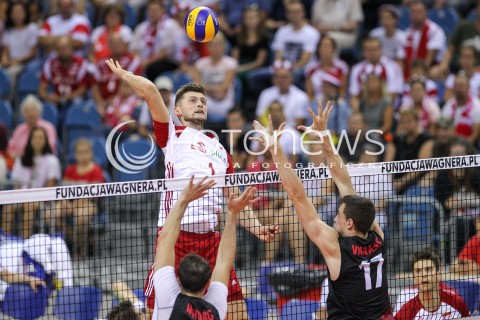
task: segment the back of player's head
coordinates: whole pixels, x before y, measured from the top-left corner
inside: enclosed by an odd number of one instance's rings
[[[204,290],[205,287],[210,279],[211,275],[211,268],[209,263],[205,259],[200,256],[196,254],[188,254],[181,260],[178,271],[178,276],[183,289],[186,291],[193,293],[197,293]]]
[[[339,206],[343,204],[345,205],[343,212],[346,218],[350,219],[354,222],[355,230],[362,233],[366,233],[370,230],[372,225],[375,218],[375,207],[372,201],[369,199],[355,195],[346,195],[340,199]]]
[[[107,316],[107,320],[137,320],[141,319],[140,315],[136,312],[135,308],[131,302],[127,300],[124,300],[110,311]]]
[[[176,93],[175,102],[175,106],[177,106],[177,105],[186,93],[191,92],[202,93],[200,94],[206,95],[206,91],[204,87],[198,84],[194,83],[188,83],[180,87]]]
[[[411,270],[414,270],[414,265],[419,261],[425,260],[429,260],[433,262],[438,273],[440,266],[440,256],[437,251],[433,248],[431,247],[427,247],[420,251],[415,252],[412,257],[410,262]]]

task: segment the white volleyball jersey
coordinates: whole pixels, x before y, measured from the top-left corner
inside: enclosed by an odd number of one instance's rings
[[[168,123],[154,122],[154,130],[158,146],[162,148],[165,157],[166,179],[175,178],[188,178],[194,175],[198,178],[206,176],[229,174],[234,172],[230,156],[217,139],[193,128],[181,126],[175,126],[171,118]],[[181,223],[181,230],[199,233],[204,233],[214,230],[217,224],[217,214],[223,211],[223,188],[211,188],[207,195],[189,204]],[[158,227],[163,226],[167,216],[178,198],[180,191],[168,191],[163,193],[160,205]]]

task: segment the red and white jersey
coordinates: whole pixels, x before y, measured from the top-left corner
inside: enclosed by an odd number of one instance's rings
[[[469,79],[469,90],[471,95],[475,97],[480,98],[479,96],[480,92],[480,72],[476,71]],[[450,89],[448,90],[453,90],[455,79],[455,74],[450,74],[445,81],[445,88]]]
[[[161,123],[154,121],[154,130],[158,145],[162,150],[165,157],[166,179],[177,178],[188,178],[193,175],[200,177],[229,174],[234,172],[230,156],[218,140],[190,127],[176,126],[170,117],[169,123]],[[203,233],[213,231],[217,224],[217,213],[222,212],[223,196],[222,188],[211,188],[207,195],[189,204],[181,223],[181,229],[188,232]],[[180,191],[167,191],[162,194],[158,226],[163,226],[167,216],[178,198]]]
[[[314,92],[315,101],[323,100],[323,80],[322,75],[326,72],[320,61],[318,61],[307,68],[306,73],[306,77],[310,78]],[[346,62],[337,58],[332,61],[332,66],[327,70],[330,72],[337,75],[342,79],[343,77],[348,75],[349,71],[349,68]]]
[[[428,96],[425,96],[422,101],[422,107],[419,113],[420,121],[420,127],[423,129],[428,131],[430,124],[435,123],[441,115],[441,111],[440,107],[437,102]],[[415,108],[412,98],[410,96],[408,100],[404,99],[400,111],[411,109]]]
[[[86,60],[79,56],[74,55],[69,63],[63,65],[60,60],[55,56],[49,59],[44,64],[41,79],[53,86],[56,93],[62,96],[69,94],[82,86],[88,86],[87,68],[87,64]]]
[[[466,104],[462,106],[458,106],[457,102],[455,98],[453,98],[447,101],[444,106],[442,112],[443,115],[453,120],[454,127],[457,134],[467,137],[471,135],[473,130],[474,125],[480,124],[480,101],[477,97],[470,96]]]
[[[74,39],[86,44],[89,40],[91,29],[90,23],[88,19],[80,14],[75,13],[68,19],[63,19],[60,14],[55,15],[48,18],[42,27],[39,33],[39,36],[45,36],[49,35],[54,36],[58,36],[69,35]]]
[[[425,87],[428,98],[429,97],[434,100],[438,102],[439,100],[438,92],[438,88],[435,82],[430,79],[426,79],[425,82]],[[402,100],[402,104],[409,104],[411,100],[411,90],[410,85],[407,81],[404,86],[403,96]]]
[[[402,306],[400,310],[395,314],[395,319],[402,320],[417,320],[436,319],[440,320],[445,319],[454,319],[463,317],[469,315],[469,311],[463,299],[454,291],[445,289],[440,289],[440,305],[437,310],[432,312],[425,310],[421,302],[418,294]]]
[[[378,64],[373,64],[365,60],[353,66],[350,76],[349,94],[352,96],[358,96],[361,94],[363,82],[369,74],[375,74],[381,77],[386,81],[387,91],[389,94],[395,93],[399,94],[403,92],[404,81],[403,80],[403,73],[398,63],[392,59],[382,56]]]
[[[109,39],[108,31],[105,24],[94,29],[92,33],[91,40],[93,53],[97,62],[104,59],[111,58],[111,52],[108,43],[108,37]],[[118,25],[114,31],[114,35],[118,36],[126,43],[130,43],[133,35],[132,31],[130,27],[126,25]]]
[[[100,92],[103,99],[107,99],[116,94],[118,90],[120,81],[118,77],[116,77],[107,65],[105,61],[102,60],[95,64],[92,71],[93,83],[98,84]],[[118,59],[117,59],[122,67],[122,68],[135,74],[140,75],[142,71],[141,66],[141,62],[140,58],[129,53],[128,53]]]
[[[113,100],[106,110],[105,115],[105,121],[109,126],[114,127],[124,120],[122,120],[124,116],[132,117],[132,116],[136,109],[140,107],[140,101],[136,94],[134,93],[129,96],[125,98],[123,98],[117,95]],[[124,126],[123,129],[127,129]]]

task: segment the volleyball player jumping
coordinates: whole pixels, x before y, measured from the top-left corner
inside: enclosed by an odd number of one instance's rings
[[[385,319],[391,317],[386,272],[386,252],[383,232],[375,220],[375,207],[371,200],[358,196],[353,186],[347,169],[341,158],[335,150],[327,128],[328,118],[333,106],[329,101],[324,111],[320,103],[317,117],[310,108],[309,112],[313,119],[312,127],[299,126],[300,130],[309,131],[316,135],[323,147],[332,177],[340,193],[339,210],[334,220],[335,224],[333,228],[329,226],[320,219],[315,208],[306,193],[303,184],[289,164],[279,142],[279,137],[285,124],[281,125],[278,131],[273,131],[271,117],[269,116],[268,128],[264,128],[260,123],[254,121],[254,128],[265,133],[259,137],[250,139],[258,141],[271,151],[284,187],[294,205],[300,221],[310,239],[317,245],[326,261],[328,270],[329,292],[327,300],[328,319]]]

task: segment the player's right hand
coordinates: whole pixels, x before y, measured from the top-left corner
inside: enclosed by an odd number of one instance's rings
[[[227,205],[228,205],[228,210],[236,214],[240,212],[248,205],[252,204],[260,199],[259,197],[254,198],[257,188],[251,186],[247,187],[239,197],[235,198],[232,192],[229,196],[229,197]]]
[[[333,103],[330,101],[328,101],[324,109],[323,109],[321,100],[318,104],[318,115],[315,114],[311,108],[307,109],[313,121],[312,125],[310,127],[302,126],[298,126],[298,129],[306,132],[317,131],[323,131],[328,129],[328,119],[331,112],[333,108]]]
[[[207,176],[201,179],[198,183],[194,184],[194,180],[195,176],[191,176],[189,183],[180,195],[179,200],[188,203],[192,201],[196,200],[208,194],[208,190],[217,183],[212,179],[206,182]]]
[[[123,80],[126,74],[132,73],[123,69],[117,60],[114,60],[111,58],[106,60],[105,61],[107,65],[114,74],[118,77]]]

